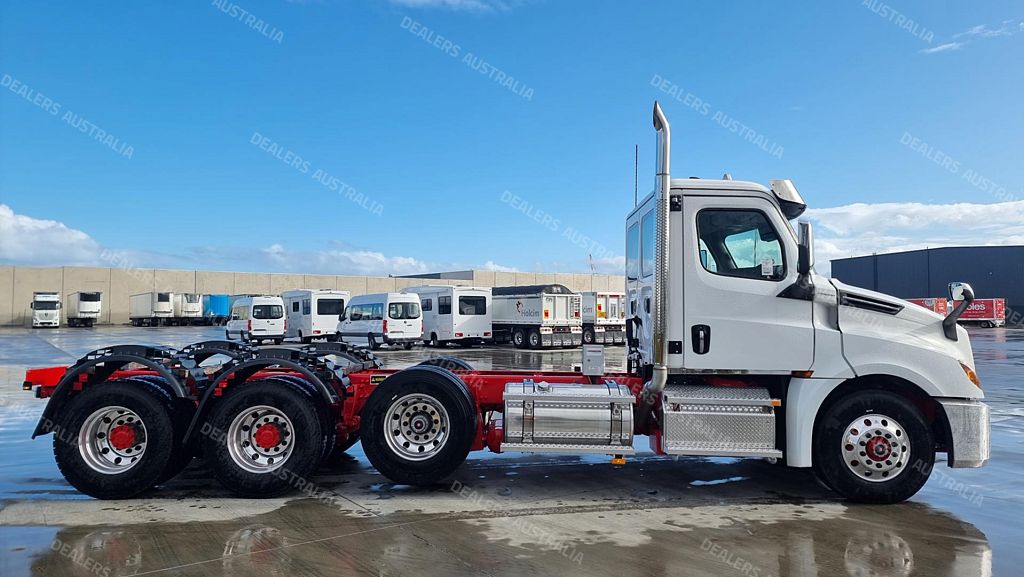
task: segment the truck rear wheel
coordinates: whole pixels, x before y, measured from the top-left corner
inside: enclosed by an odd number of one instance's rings
[[[593,344],[595,341],[595,334],[592,328],[587,327],[583,329],[582,340],[583,344]]]
[[[542,340],[541,335],[538,329],[530,329],[527,336],[527,341],[529,348],[534,349],[538,349],[542,348]]]
[[[521,349],[526,347],[526,338],[525,333],[522,329],[518,328],[513,331],[512,336],[512,342],[515,347]]]
[[[100,499],[120,499],[132,497],[156,484],[170,461],[175,447],[173,421],[161,393],[145,383],[118,380],[97,384],[72,397],[62,412],[62,418],[54,434],[53,449],[58,468],[69,483],[81,492]]]
[[[430,366],[416,366],[390,376],[372,393],[362,412],[363,421],[360,436],[364,451],[373,466],[388,479],[400,484],[429,485],[442,480],[456,470],[466,459],[476,432],[477,415],[472,399],[461,380],[447,370]]]
[[[829,487],[853,502],[884,504],[901,502],[916,494],[928,479],[935,460],[934,437],[920,410],[904,398],[883,391],[869,390],[852,394],[837,401],[822,415],[815,427],[813,454],[814,470]]]
[[[275,497],[306,484],[306,479],[318,466],[323,455],[323,442],[320,417],[315,406],[304,393],[283,382],[256,381],[230,391],[213,409],[203,440],[203,454],[210,463],[215,476],[225,487],[238,495],[255,498]]]

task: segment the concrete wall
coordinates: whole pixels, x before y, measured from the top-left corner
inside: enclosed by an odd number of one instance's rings
[[[553,283],[564,284],[573,290],[588,291],[623,290],[624,280],[622,276],[561,273],[470,271],[472,280],[287,274],[171,270],[159,269],[71,267],[43,268],[0,265],[0,326],[31,326],[31,310],[29,306],[34,291],[58,291],[65,301],[74,292],[102,291],[103,312],[99,323],[124,324],[128,322],[128,304],[130,295],[155,291],[166,291],[211,294],[276,294],[295,288],[322,288],[348,290],[354,295],[390,291],[423,284],[470,284],[483,287]]]

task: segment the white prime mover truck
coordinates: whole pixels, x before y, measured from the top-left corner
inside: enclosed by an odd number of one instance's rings
[[[401,292],[418,294],[420,298],[423,323],[422,337],[424,344],[436,347],[453,343],[464,347],[479,344],[492,338],[491,288],[480,287],[439,285],[425,285],[406,288]]]
[[[156,326],[167,323],[174,317],[174,292],[149,292],[130,296],[129,317],[130,323],[134,326]]]
[[[582,340],[584,344],[625,345],[626,296],[621,292],[581,292],[582,302],[582,317],[583,327]]]
[[[32,328],[56,328],[60,326],[61,308],[60,295],[56,292],[39,291],[33,293],[33,298],[29,305],[32,311],[31,324]]]
[[[96,321],[100,318],[102,306],[102,293],[97,291],[89,292],[78,292],[70,294],[67,298],[66,305],[66,316],[69,327],[92,327]]]
[[[60,470],[75,488],[102,498],[129,498],[175,475],[198,451],[224,486],[246,497],[273,497],[296,489],[295,480],[312,476],[326,456],[359,442],[370,464],[393,483],[431,486],[457,472],[472,450],[607,455],[618,465],[635,452],[635,435],[646,435],[655,454],[666,456],[719,456],[777,459],[789,467],[811,468],[826,486],[853,502],[895,503],[913,496],[926,482],[940,453],[951,467],[982,467],[990,457],[990,421],[967,330],[955,322],[975,298],[968,284],[950,283],[954,309],[945,317],[891,296],[851,286],[815,273],[810,224],[790,225],[807,207],[790,180],[772,181],[770,186],[736,180],[671,179],[669,124],[656,104],[653,117],[658,136],[657,188],[627,216],[627,371],[604,371],[601,347],[587,347],[581,371],[475,370],[466,362],[446,357],[403,369],[382,368],[378,359],[340,343],[322,343],[284,350],[233,350],[217,342],[203,342],[178,350],[133,345],[96,350],[71,366],[28,370],[24,387],[50,399],[32,436],[56,432],[52,447]],[[559,315],[554,299],[569,291],[519,287],[493,290],[495,329],[540,331],[542,319]],[[189,372],[187,368],[224,353],[235,356],[218,368]],[[535,310],[529,324],[511,322],[501,306]],[[328,360],[332,355],[349,361],[339,366]]]
[[[517,348],[538,349],[560,347],[579,347],[582,341],[581,295],[560,284],[533,285],[497,287],[492,289],[492,323],[495,342],[504,343],[510,342]]]

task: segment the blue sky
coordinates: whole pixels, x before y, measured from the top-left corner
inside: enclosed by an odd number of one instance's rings
[[[813,208],[807,215],[818,223],[819,259],[922,246],[1024,242],[1024,98],[1024,9],[1016,2],[851,1],[787,3],[723,2],[591,2],[560,0],[380,0],[237,1],[189,2],[3,2],[0,16],[0,261],[21,264],[105,264],[113,251],[134,266],[382,274],[469,267],[587,271],[589,253],[602,273],[620,271],[624,217],[633,203],[633,145],[639,144],[641,197],[652,185],[651,103],[660,98],[673,126],[673,173],[678,176],[793,179]]]

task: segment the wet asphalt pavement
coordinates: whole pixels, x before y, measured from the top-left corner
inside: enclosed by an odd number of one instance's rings
[[[393,485],[372,470],[357,444],[342,461],[325,466],[309,489],[279,499],[255,500],[233,498],[196,463],[169,484],[127,501],[98,501],[79,494],[64,481],[54,463],[48,438],[28,439],[45,403],[20,390],[25,368],[70,363],[89,350],[118,343],[157,343],[175,346],[224,335],[219,328],[156,328],[100,327],[92,329],[0,329],[0,576],[228,575],[240,577],[302,575],[662,575],[874,577],[1024,575],[1024,491],[1021,484],[1024,399],[1019,380],[1024,369],[1024,330],[1000,329],[972,331],[978,370],[992,408],[992,461],[983,469],[936,468],[926,487],[909,502],[884,507],[847,504],[817,484],[810,473],[755,460],[683,458],[674,460],[641,453],[619,468],[603,457],[472,454],[450,483],[426,490]],[[526,352],[508,348],[450,349],[477,368],[567,369],[579,362],[579,351]],[[436,353],[428,348],[380,352],[387,367],[405,367]],[[608,370],[624,367],[622,347],[606,349]]]

